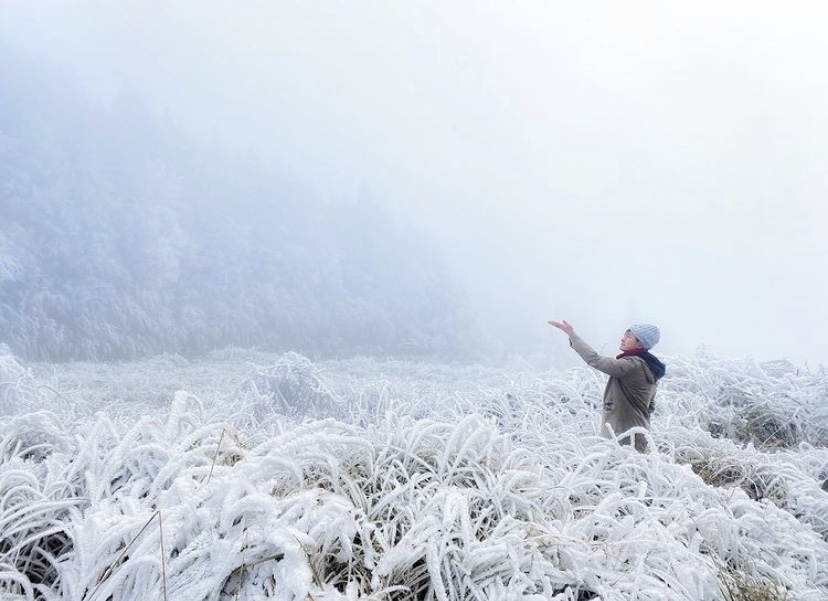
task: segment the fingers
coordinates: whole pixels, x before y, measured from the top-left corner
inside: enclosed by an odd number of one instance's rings
[[[573,327],[566,321],[558,322],[553,320],[549,320],[548,323],[553,326],[561,330],[567,334],[571,336],[574,331]]]

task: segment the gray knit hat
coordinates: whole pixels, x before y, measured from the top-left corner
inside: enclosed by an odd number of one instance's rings
[[[632,333],[642,344],[647,351],[652,348],[660,341],[660,333],[659,328],[651,324],[634,324],[629,328]]]

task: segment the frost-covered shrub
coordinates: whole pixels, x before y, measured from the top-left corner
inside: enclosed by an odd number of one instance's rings
[[[67,465],[75,452],[74,441],[64,430],[57,417],[47,411],[8,418],[0,423],[0,591],[24,596],[28,599],[60,587],[60,573],[59,562],[72,551],[71,528],[72,510],[80,504],[75,480],[67,475]]]
[[[271,417],[274,413],[289,417],[298,418],[310,416],[339,416],[344,414],[344,404],[336,397],[321,370],[308,359],[296,353],[286,353],[271,367],[258,370],[256,374],[241,384],[230,399],[233,403],[239,401],[252,408],[252,416],[259,424]]]
[[[722,437],[767,448],[792,448],[803,442],[818,446],[828,446],[828,383],[823,367],[815,373],[805,372],[784,361],[761,363],[746,361],[723,361],[701,354],[693,359],[676,358],[669,363],[667,377],[662,381],[657,398],[659,402],[668,401],[666,408],[672,419],[677,419],[687,425],[697,423],[716,437]]]
[[[63,426],[59,417],[49,412],[41,411],[36,413],[17,415],[0,422],[0,458],[5,462],[16,458],[30,462],[39,463],[56,453],[61,454],[71,453],[74,448],[74,442]]]
[[[677,462],[689,465],[709,486],[725,489],[742,489],[752,500],[772,503],[810,527],[828,542],[828,493],[823,484],[828,471],[828,449],[811,447],[805,443],[797,450],[772,450],[758,449],[752,446],[741,447],[726,439],[711,439],[703,434],[677,433],[675,443],[670,452]]]
[[[32,393],[27,388],[27,372],[19,363],[5,344],[0,344],[0,417],[13,414],[17,412],[24,396]]]

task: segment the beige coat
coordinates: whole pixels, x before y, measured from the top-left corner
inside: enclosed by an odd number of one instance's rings
[[[578,336],[574,333],[570,338],[570,345],[584,360],[589,365],[610,376],[605,389],[603,400],[603,410],[600,431],[603,436],[610,437],[609,425],[617,437],[635,426],[650,429],[649,410],[657,389],[657,379],[642,358],[635,356],[624,357],[619,359],[600,355]],[[635,448],[643,453],[647,448],[647,442],[643,435],[637,434],[634,441]],[[630,444],[630,437],[620,439],[621,444]]]

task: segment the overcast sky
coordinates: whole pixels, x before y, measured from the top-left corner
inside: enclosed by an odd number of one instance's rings
[[[527,348],[565,346],[565,338],[544,323],[550,318],[567,318],[588,341],[610,354],[630,320],[654,322],[662,327],[662,354],[690,354],[702,346],[725,358],[789,359],[812,368],[828,362],[828,286],[826,282],[828,163],[828,9],[823,2],[707,1],[686,2],[394,1],[385,0],[232,2],[207,0],[45,1],[5,0],[0,7],[0,32],[16,45],[72,67],[90,91],[105,101],[124,88],[135,91],[184,126],[272,158],[331,199],[356,197],[361,186],[436,238],[488,327]]]

